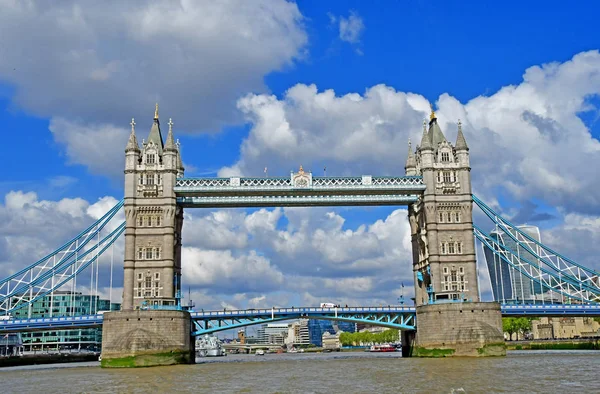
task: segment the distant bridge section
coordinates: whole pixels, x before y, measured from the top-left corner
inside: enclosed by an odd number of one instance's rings
[[[311,173],[305,172],[301,168],[298,173],[292,173],[290,177],[245,178],[241,177],[221,178],[178,178],[174,189],[178,204],[184,207],[208,207],[212,208],[233,207],[312,206],[356,206],[389,205],[407,205],[416,202],[425,189],[422,176],[385,177],[378,176],[346,177],[313,177]]]
[[[261,309],[190,312],[191,317],[194,323],[194,330],[193,335],[201,335],[259,324],[304,318],[346,321],[380,326],[404,330],[416,330],[415,307],[391,306],[389,307],[361,307],[321,308],[317,307]],[[101,327],[103,320],[103,314],[79,316],[9,320],[0,320],[0,333],[77,329]],[[545,317],[583,316],[600,317],[600,304],[565,304],[525,305],[502,305],[501,310],[504,317],[528,316],[533,317]],[[469,304],[463,304],[467,309]]]

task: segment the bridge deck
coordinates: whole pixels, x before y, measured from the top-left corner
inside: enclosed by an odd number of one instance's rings
[[[372,316],[395,315],[414,316],[416,311],[415,307],[390,306],[392,307],[373,307],[321,308],[315,307],[258,309],[223,311],[195,311],[190,313],[192,319],[198,323],[222,320],[243,320],[251,324],[258,324],[263,322],[267,319],[282,320],[299,318],[330,319],[336,316],[340,319],[354,315]],[[0,333],[57,330],[101,327],[103,319],[103,314],[80,316],[24,319],[0,320]],[[501,305],[502,316],[560,317],[565,316],[600,316],[600,304],[580,305]],[[371,324],[378,324],[378,321],[370,321]],[[234,327],[220,327],[224,329],[229,329]]]

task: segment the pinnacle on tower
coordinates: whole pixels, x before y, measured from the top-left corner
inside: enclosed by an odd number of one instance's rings
[[[408,140],[408,153],[406,162],[405,169],[412,168],[416,167],[416,160],[412,150],[412,146],[410,138]]]
[[[174,138],[172,130],[172,127],[173,123],[171,117],[169,120],[168,126],[169,124],[169,129],[165,146],[165,150],[176,151],[177,149]]]
[[[432,147],[431,141],[431,137],[430,133],[427,128],[427,123],[424,119],[423,124],[423,133],[420,145],[420,150],[427,149],[431,149]]]
[[[464,135],[462,131],[462,124],[459,118],[458,123],[458,132],[455,147],[455,149],[460,150],[467,150],[469,149],[466,142]]]
[[[158,102],[155,107],[155,112],[154,117],[153,124],[150,131],[146,144],[153,143],[158,147],[158,152],[161,156],[164,146],[163,140],[160,128],[160,123],[158,117]]]
[[[429,126],[429,133],[432,146],[435,149],[437,149],[439,143],[447,141],[439,126],[437,122],[437,118],[435,113],[433,109],[433,105],[430,104],[431,108],[431,112]]]
[[[129,151],[139,151],[139,147],[135,133],[135,124],[136,124],[134,119],[133,117],[130,124],[131,126],[131,132],[126,148],[126,152]]]

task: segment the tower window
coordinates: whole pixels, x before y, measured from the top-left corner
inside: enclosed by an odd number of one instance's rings
[[[441,243],[441,254],[446,254],[446,243]]]
[[[442,181],[442,172],[438,172],[437,179],[438,183],[441,183]]]
[[[146,156],[146,160],[147,164],[154,164],[155,162],[155,155],[153,154],[147,154]]]
[[[154,174],[146,174],[146,184],[149,185],[154,185]]]
[[[155,259],[160,259],[160,256],[161,252],[160,248],[155,248],[155,250],[154,255]]]
[[[448,152],[442,152],[441,155],[441,161],[445,163],[449,162],[450,161],[449,154]]]
[[[446,217],[447,215],[447,222],[450,223],[452,222],[451,217],[451,212],[447,212]]]
[[[463,243],[459,242],[457,244],[457,252],[458,254],[462,254],[462,244]]]
[[[138,250],[138,259],[141,260],[143,259],[143,250],[144,249],[140,248]]]
[[[150,276],[149,276],[145,278],[145,287],[147,288],[151,288],[152,284],[152,280]]]
[[[143,216],[140,215],[138,218],[138,226],[141,226],[139,227],[143,226]]]
[[[439,215],[439,220],[440,222],[444,222],[444,216],[443,212],[440,212]]]
[[[448,254],[454,254],[455,252],[455,246],[453,242],[449,242],[451,243],[448,243]]]
[[[157,226],[161,226],[161,218],[159,215],[156,219],[156,224]]]
[[[157,279],[157,281],[160,277],[160,273],[156,272],[155,275],[155,279]]]
[[[153,259],[153,249],[151,248],[146,248],[146,259]]]
[[[444,171],[443,174],[443,181],[446,183],[450,183],[451,181],[451,172],[449,171]]]
[[[142,280],[142,273],[138,273],[138,280]],[[139,287],[141,287],[141,283],[139,283]]]
[[[460,267],[459,270],[459,271],[462,275],[464,272],[464,267]]]
[[[458,223],[460,223],[460,212],[455,212],[454,214],[455,218],[455,222]]]

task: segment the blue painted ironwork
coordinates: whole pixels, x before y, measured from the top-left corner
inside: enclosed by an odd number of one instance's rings
[[[0,315],[5,315],[14,310],[25,307],[48,294],[59,289],[74,278],[86,268],[97,261],[98,257],[108,249],[123,232],[125,228],[125,222],[121,223],[107,235],[101,238],[101,232],[111,221],[123,205],[123,200],[118,203],[101,218],[77,236],[40,260],[0,282]]]
[[[353,177],[312,177],[312,174],[301,171],[293,174],[288,178],[279,177],[251,178],[178,178],[175,189],[178,204],[184,207],[243,207],[292,206],[350,206],[373,205],[408,205],[415,202],[426,188],[421,176],[390,177],[375,177],[371,176]]]
[[[409,307],[393,306],[391,307],[356,307],[324,308],[315,307],[293,308],[280,308],[251,310],[196,312],[190,313],[197,329],[192,335],[201,335],[258,324],[262,324],[277,321],[303,318],[332,320],[362,323],[404,330],[415,330],[415,307]]]
[[[191,312],[190,315],[194,322],[194,327],[193,335],[201,335],[258,324],[304,318],[349,321],[405,330],[414,330],[417,326],[415,307],[375,307],[337,308],[337,316],[335,308],[318,308],[314,307],[226,311]],[[102,325],[103,318],[102,314],[66,317],[24,319],[14,320],[0,320],[0,333],[35,331],[98,327]],[[600,316],[600,304],[552,304],[540,305],[501,305],[502,316],[530,316],[534,317],[549,316]]]
[[[474,226],[474,233],[477,239],[512,269],[528,278],[541,288],[550,293],[550,299],[554,300],[553,292],[561,297],[556,298],[566,302],[596,302],[600,300],[600,274],[575,262],[556,252],[535,239],[499,215],[479,199],[473,195],[473,201],[492,221],[499,230],[525,252],[519,255],[486,233],[479,226]]]

